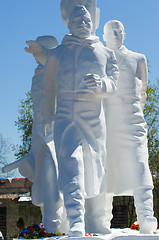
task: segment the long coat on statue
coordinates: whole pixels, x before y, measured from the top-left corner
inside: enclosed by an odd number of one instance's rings
[[[55,134],[54,138],[57,154],[69,146],[76,139],[71,139],[75,131],[82,145],[84,170],[84,193],[85,197],[92,197],[105,190],[106,185],[105,176],[106,152],[106,137],[105,108],[103,104],[103,98],[106,98],[116,91],[116,85],[118,74],[118,70],[113,51],[104,47],[97,37],[93,36],[87,39],[82,40],[71,35],[66,35],[63,40],[61,45],[51,51],[46,68],[46,72],[44,80],[44,94],[48,103],[49,109],[56,104],[56,109],[55,114],[49,114],[55,124]],[[96,94],[87,88],[84,78],[88,74],[98,74],[102,80],[102,92]],[[65,165],[68,161],[58,162],[59,172],[59,188],[62,189],[64,175]],[[67,142],[67,147],[65,139],[70,135],[70,142]],[[52,107],[51,113],[54,108]]]
[[[133,194],[133,190],[143,186],[152,187],[152,180],[148,164],[147,132],[147,125],[144,118],[143,111],[146,98],[147,78],[147,66],[145,56],[141,54],[130,51],[123,46],[120,49],[115,51],[116,56],[119,69],[118,92],[111,99],[107,99],[106,102],[107,107],[106,110],[107,134],[107,163],[106,167],[107,171],[107,191],[119,195]]]

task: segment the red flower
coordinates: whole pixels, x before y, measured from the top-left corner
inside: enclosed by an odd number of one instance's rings
[[[131,229],[134,229],[132,230],[136,229],[136,225],[134,224],[132,224]]]
[[[32,234],[34,232],[34,228],[33,227],[29,227],[28,229]]]
[[[131,229],[134,230],[138,230],[139,232],[140,226],[139,228],[139,223],[135,224],[136,223],[132,224]]]

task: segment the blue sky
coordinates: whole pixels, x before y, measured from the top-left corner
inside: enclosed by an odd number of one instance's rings
[[[25,94],[31,87],[31,82],[36,64],[33,57],[24,51],[25,43],[26,40],[34,40],[37,36],[48,35],[52,35],[56,37],[59,43],[60,43],[63,37],[68,31],[62,20],[60,10],[60,0],[0,0],[0,31],[1,35],[0,40],[1,55],[0,60],[1,72],[0,83],[1,81],[0,96],[0,111],[1,115],[0,120],[0,131],[9,143],[15,144],[20,142],[17,129],[14,125],[15,120],[18,118],[18,106],[21,104],[19,100],[25,98]],[[103,29],[104,24],[111,19],[115,19],[121,21],[125,28],[126,36],[125,45],[128,49],[145,54],[148,59],[151,66],[149,77],[151,81],[155,82],[157,77],[159,77],[159,29],[158,25],[159,21],[159,0],[97,0],[97,5],[100,9],[101,14],[100,19],[100,25],[96,33],[102,41]],[[11,158],[11,162],[15,159]]]

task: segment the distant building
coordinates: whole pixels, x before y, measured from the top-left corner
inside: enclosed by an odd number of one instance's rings
[[[4,239],[9,240],[16,236],[20,233],[20,228],[17,227],[17,223],[20,218],[23,219],[24,225],[28,226],[35,223],[41,224],[41,216],[40,209],[32,204],[30,194],[31,187],[31,183],[28,179],[22,178],[18,178],[16,179],[0,179],[0,230],[2,233],[4,237]]]

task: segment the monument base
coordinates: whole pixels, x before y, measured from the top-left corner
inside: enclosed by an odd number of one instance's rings
[[[140,234],[140,232],[138,231],[132,230],[128,228],[124,229],[111,229],[112,233],[110,234],[104,235],[100,235],[92,237],[69,237],[66,235],[62,236],[58,236],[47,238],[40,238],[43,240],[53,240],[57,239],[62,240],[85,240],[88,238],[92,238],[92,240],[159,240],[159,230],[155,230],[157,231],[153,234]],[[19,240],[16,238],[12,239],[15,240]],[[21,238],[19,239],[23,239],[25,238]],[[35,240],[34,238],[33,240]]]

